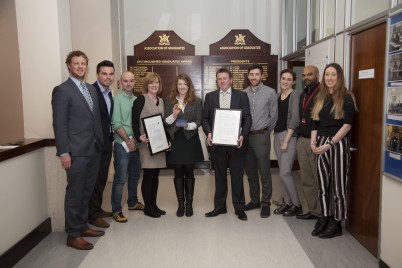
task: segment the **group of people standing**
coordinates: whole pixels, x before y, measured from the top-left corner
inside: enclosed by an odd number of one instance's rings
[[[192,216],[195,180],[194,165],[204,159],[198,129],[201,125],[206,137],[207,148],[214,166],[215,180],[214,209],[204,216],[214,217],[227,212],[227,167],[230,171],[232,200],[236,216],[241,220],[248,220],[245,211],[261,207],[261,218],[268,218],[271,212],[272,180],[270,169],[271,134],[274,130],[274,145],[284,190],[283,202],[273,213],[305,219],[318,219],[312,234],[321,237],[331,237],[342,234],[341,220],[347,217],[347,182],[350,159],[348,134],[357,107],[353,94],[345,89],[342,67],[335,63],[327,65],[320,84],[318,69],[314,66],[308,66],[303,70],[304,93],[293,90],[297,75],[287,68],[280,73],[280,89],[279,93],[263,84],[263,67],[253,63],[248,69],[249,86],[244,91],[232,89],[233,75],[226,67],[218,69],[216,75],[218,90],[206,94],[204,104],[196,94],[191,78],[185,74],[178,75],[175,79],[169,96],[164,100],[158,96],[162,91],[161,77],[155,72],[148,73],[143,80],[143,94],[137,97],[133,93],[135,78],[133,73],[127,71],[122,73],[120,80],[121,89],[113,98],[110,88],[114,80],[114,64],[106,60],[97,64],[97,81],[92,85],[85,82],[89,58],[82,51],[71,51],[65,61],[70,74],[66,82],[54,88],[52,96],[53,124],[58,155],[67,175],[67,183],[65,201],[65,226],[68,246],[83,250],[93,249],[93,245],[81,237],[95,237],[104,235],[104,231],[91,229],[87,223],[106,229],[110,225],[102,218],[109,217],[120,223],[128,222],[122,211],[123,187],[127,178],[128,200],[128,210],[141,210],[149,217],[158,218],[167,213],[156,205],[160,170],[168,163],[174,166],[174,186],[178,203],[177,216]],[[241,109],[240,131],[236,146],[228,146],[214,143],[213,131],[215,109]],[[162,115],[170,147],[168,151],[152,155],[149,150],[149,138],[145,133],[142,119],[157,114]],[[308,212],[303,214],[298,193],[291,172],[296,153],[299,160],[304,196],[307,200]],[[111,199],[112,213],[102,210],[102,198],[108,175],[112,154],[114,158],[114,173]],[[250,192],[250,202],[246,205],[243,183],[244,171],[247,175]],[[138,200],[137,189],[142,169],[143,175],[141,189],[144,205]]]

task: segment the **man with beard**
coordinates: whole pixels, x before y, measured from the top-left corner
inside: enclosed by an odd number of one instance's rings
[[[99,170],[103,138],[98,98],[95,87],[85,82],[88,64],[88,57],[81,51],[73,51],[69,53],[65,62],[71,76],[63,83],[55,87],[52,93],[52,98],[53,124],[57,153],[60,158],[61,165],[66,171],[67,179],[67,183],[64,206],[65,210],[65,230],[67,234],[67,246],[82,250],[90,250],[94,245],[81,237],[98,237],[104,235],[104,231],[96,230],[89,228],[88,224],[88,203],[94,188]]]
[[[249,141],[250,147],[246,155],[245,166],[245,170],[248,178],[250,197],[251,201],[245,206],[244,210],[249,210],[261,207],[260,217],[265,218],[270,217],[270,210],[272,191],[272,179],[270,169],[270,154],[271,144],[270,135],[273,130],[277,120],[278,114],[278,103],[275,90],[266,86],[262,82],[263,67],[258,64],[252,64],[248,69],[248,78],[251,85],[244,90],[247,94],[249,99],[252,118],[252,125],[249,134]],[[260,179],[261,181],[262,195],[260,200]]]
[[[302,78],[305,88],[303,93],[301,94],[299,107],[300,121],[299,130],[300,136],[297,142],[297,152],[301,175],[302,187],[304,196],[307,202],[308,212],[303,214],[296,215],[297,218],[306,220],[311,219],[316,219],[321,216],[320,205],[318,197],[318,184],[316,171],[315,156],[312,152],[310,142],[312,127],[311,111],[314,104],[314,100],[319,88],[319,71],[317,67],[312,65],[304,67]]]

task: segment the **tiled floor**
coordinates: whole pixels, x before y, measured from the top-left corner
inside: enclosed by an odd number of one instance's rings
[[[15,266],[18,267],[120,267],[176,267],[265,267],[365,267],[378,267],[378,261],[346,231],[343,236],[324,240],[309,235],[316,221],[305,221],[273,214],[265,220],[259,216],[259,209],[247,212],[248,222],[239,221],[234,213],[229,194],[227,203],[228,213],[214,218],[206,218],[204,214],[213,208],[214,179],[207,171],[197,170],[194,204],[194,216],[179,218],[175,216],[176,203],[171,171],[163,170],[160,179],[158,205],[167,211],[167,215],[157,219],[146,217],[139,211],[128,211],[126,204],[124,212],[128,219],[128,223],[118,223],[110,219],[111,227],[107,229],[104,238],[87,239],[96,244],[92,251],[79,251],[65,246],[66,235],[62,233],[52,233]],[[245,182],[246,200],[248,195],[247,181]],[[110,183],[105,193],[106,197],[110,192]],[[274,178],[277,172],[273,169]],[[111,208],[106,204],[105,208]]]

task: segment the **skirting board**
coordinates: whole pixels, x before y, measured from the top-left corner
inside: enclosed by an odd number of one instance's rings
[[[28,234],[21,240],[3,254],[0,257],[0,267],[5,268],[11,267],[15,265],[19,261],[31,250],[42,240],[49,234],[51,233],[51,218],[48,218],[40,224],[32,231]]]

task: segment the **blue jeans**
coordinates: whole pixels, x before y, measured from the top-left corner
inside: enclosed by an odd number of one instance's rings
[[[127,189],[128,187],[128,198],[127,202],[128,206],[132,206],[138,201],[137,190],[138,183],[140,176],[141,171],[141,167],[139,155],[139,150],[132,152],[127,153],[123,146],[119,143],[115,143],[114,148],[114,167],[115,171],[112,189],[112,194],[111,201],[113,213],[117,213],[122,212],[122,205],[121,205],[123,189],[126,177],[128,176]]]

